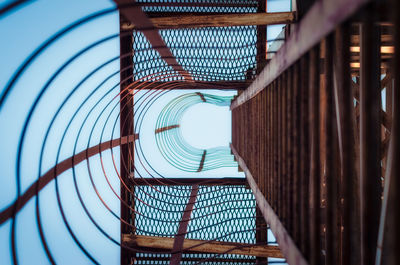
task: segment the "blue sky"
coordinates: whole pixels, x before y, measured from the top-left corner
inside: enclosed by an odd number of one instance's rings
[[[23,148],[21,164],[21,190],[25,190],[37,179],[39,172],[45,172],[55,164],[62,133],[67,127],[67,122],[74,116],[73,112],[103,79],[119,70],[119,61],[115,60],[98,71],[81,86],[61,110],[54,122],[48,137],[42,164],[39,169],[40,152],[47,128],[55,112],[72,89],[97,66],[119,55],[119,38],[113,38],[92,49],[72,62],[51,84],[39,102],[30,123]],[[57,69],[74,54],[88,45],[104,37],[119,33],[118,13],[114,12],[95,20],[67,34],[53,44],[33,62],[16,84],[0,112],[0,166],[1,170],[0,185],[0,210],[6,207],[16,198],[16,163],[17,145],[22,127],[33,101],[44,84]],[[0,18],[1,53],[0,68],[0,88],[2,93],[7,82],[19,65],[44,41],[71,22],[97,11],[115,6],[111,1],[101,0],[72,1],[56,0],[40,0],[25,5],[17,11]],[[113,264],[119,262],[119,248],[104,237],[90,222],[78,200],[73,181],[72,170],[59,176],[59,183],[61,199],[66,214],[72,228],[90,253],[102,264]],[[206,107],[201,104],[188,111],[182,122],[182,131],[187,141],[199,147],[225,145],[230,142],[230,113],[227,107]],[[62,223],[55,195],[55,183],[51,182],[40,194],[41,216],[48,244],[55,258],[68,264],[92,264],[76,246]],[[17,224],[17,249],[21,251],[18,256],[21,264],[44,264],[48,262],[40,242],[35,217],[34,200],[31,200],[18,215]],[[75,170],[79,189],[89,211],[102,228],[115,240],[119,241],[119,223],[102,204],[92,188],[88,173],[88,163],[82,162]],[[72,155],[79,128],[86,116],[97,101],[119,82],[119,75],[114,75],[92,95],[72,121],[60,149],[60,161]],[[105,115],[96,123],[97,115],[118,92],[118,86],[98,104],[85,122],[76,147],[77,152],[87,148],[91,128],[97,124],[89,142],[89,147],[97,144],[100,140],[102,124],[106,126],[104,140],[112,139],[113,122],[105,122]],[[96,187],[104,200],[114,213],[119,214],[119,203],[103,176],[99,156],[89,159],[92,175],[102,177],[93,179]],[[10,264],[10,221],[0,226],[0,264]],[[106,151],[102,155],[105,164],[104,168],[114,190],[119,192],[119,182],[112,163],[111,151]],[[208,176],[234,175],[241,176],[235,168],[230,171],[219,170],[208,172]],[[269,38],[280,32],[281,26],[269,27]],[[174,92],[165,97],[165,102],[182,92]],[[115,162],[119,166],[118,150],[114,150]],[[165,161],[156,158],[160,163],[159,168],[166,168]],[[112,112],[110,120],[117,119],[117,112]],[[158,156],[156,151],[148,150],[151,156]],[[155,109],[150,115],[149,120],[158,113]],[[148,130],[155,130],[148,121]],[[119,134],[118,125],[113,137]],[[273,3],[267,8],[273,12]],[[270,1],[277,3],[282,1]]]

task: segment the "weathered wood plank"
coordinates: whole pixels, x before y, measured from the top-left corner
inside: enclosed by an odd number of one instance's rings
[[[183,240],[183,250],[186,251],[221,254],[225,253],[243,255],[262,257],[283,258],[283,256],[278,246],[248,244],[218,241],[211,241],[188,239]],[[136,235],[125,235],[123,235],[123,243],[137,247],[141,247],[159,249],[165,249],[172,250],[174,242],[174,238]]]
[[[207,27],[221,27],[242,26],[265,25],[286,24],[295,22],[295,17],[294,12],[278,12],[274,13],[252,13],[234,14],[212,15],[189,15],[165,17],[149,18],[155,28],[162,29],[196,28]],[[125,23],[121,26],[123,30],[131,30],[136,27],[131,23]]]

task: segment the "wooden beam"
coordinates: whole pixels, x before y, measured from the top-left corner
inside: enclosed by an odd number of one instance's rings
[[[259,25],[269,25],[293,23],[295,20],[295,16],[294,12],[278,12],[274,13],[254,13],[234,14],[212,15],[194,15],[178,16],[164,17],[150,18],[149,20],[152,22],[153,26],[159,29],[168,29],[191,28],[214,27],[248,26]],[[130,23],[125,23],[121,26],[123,30],[131,30],[135,28],[134,24]]]
[[[204,253],[223,254],[231,254],[263,257],[280,258],[284,258],[278,246],[248,244],[231,242],[199,240],[189,239],[185,239],[183,242],[183,249],[186,253],[187,251]],[[174,242],[174,238],[136,235],[131,235],[125,234],[123,237],[123,243],[137,247],[172,250]]]
[[[192,81],[192,77],[178,62],[160,35],[157,28],[155,28],[152,22],[146,15],[142,10],[141,6],[135,5],[129,5],[133,2],[129,0],[113,0],[118,6],[121,14],[134,25],[136,29],[141,31],[155,50],[160,54],[161,58],[177,72],[183,76],[185,80]]]
[[[370,0],[356,0],[352,1],[344,0],[322,0],[316,2],[300,22],[285,44],[280,48],[276,54],[249,87],[232,102],[231,109],[233,109],[252,98],[270,84],[303,55],[323,39],[326,35],[334,30],[336,26],[346,20],[365,4]]]
[[[231,149],[237,160],[239,165],[243,170],[245,172],[246,178],[253,193],[256,199],[257,204],[265,220],[269,225],[271,230],[275,237],[279,245],[279,247],[283,255],[286,259],[286,262],[290,265],[307,265],[307,262],[293,240],[290,236],[274,211],[258,187],[255,180],[243,159],[239,155],[231,143]]]

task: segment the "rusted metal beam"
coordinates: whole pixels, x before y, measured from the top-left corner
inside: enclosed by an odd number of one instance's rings
[[[125,137],[134,133],[134,127],[133,123],[134,119],[133,106],[133,95],[126,89],[129,84],[133,82],[133,53],[132,49],[133,43],[133,35],[131,30],[130,34],[120,34],[120,69],[127,69],[120,72],[120,113],[119,117],[120,121],[120,137]],[[133,232],[128,224],[135,220],[131,216],[131,210],[126,205],[134,207],[130,192],[122,185],[120,185],[120,195],[121,199],[120,206],[120,215],[121,221],[120,226],[121,234]],[[134,167],[134,151],[135,149],[133,144],[130,143],[120,147],[120,175],[122,180],[126,183],[130,173]],[[121,254],[120,265],[130,265],[132,257],[136,255],[123,247],[121,247]],[[120,25],[122,22],[124,18],[120,17]],[[121,57],[125,54],[131,54],[126,57]],[[124,82],[121,80],[127,80]]]
[[[365,9],[363,22],[360,26],[361,43],[360,104],[361,109],[360,116],[360,162],[361,206],[362,232],[361,236],[362,248],[362,264],[374,264],[378,232],[382,190],[381,184],[380,133],[380,116],[381,100],[380,77],[380,43],[379,39],[380,33],[378,25],[374,24],[375,18],[372,4]]]
[[[200,97],[203,102],[206,102],[206,100],[203,94],[199,92],[196,92],[196,94]]]
[[[166,131],[177,128],[178,128],[181,126],[178,124],[174,125],[171,125],[160,128],[155,129],[155,134],[156,134]]]
[[[267,33],[266,26],[264,25],[261,25],[257,26],[257,59],[256,74],[258,75],[262,70],[265,66],[266,62],[267,42]],[[259,0],[258,3],[258,12],[266,14],[267,10],[267,1],[263,0]]]
[[[358,205],[359,199],[359,188],[357,178],[355,171],[354,147],[353,116],[352,112],[354,103],[351,87],[350,65],[349,58],[350,52],[349,48],[350,44],[350,24],[343,24],[335,32],[335,47],[334,74],[334,88],[336,116],[341,164],[342,183],[341,187],[343,200],[342,203],[342,223],[343,227],[342,254],[342,264],[360,264],[360,245],[359,236],[361,232],[359,218],[360,218]]]
[[[321,198],[320,193],[320,184],[321,180],[320,175],[320,156],[319,152],[320,148],[320,128],[319,124],[320,120],[320,109],[319,105],[320,101],[320,79],[319,81],[320,73],[319,71],[320,67],[320,62],[319,58],[320,50],[318,45],[310,53],[310,61],[309,94],[310,101],[309,108],[310,137],[311,149],[310,155],[311,161],[310,169],[311,195],[311,208],[310,215],[312,218],[309,224],[309,229],[311,233],[311,251],[310,264],[321,264],[321,229],[320,206],[320,202]]]
[[[288,136],[287,143],[287,166],[288,182],[287,186],[288,186],[287,190],[288,194],[287,193],[288,207],[287,206],[288,214],[288,223],[287,227],[288,231],[291,235],[294,235],[294,216],[293,212],[294,206],[294,189],[295,191],[294,184],[294,160],[293,127],[294,129],[293,122],[294,118],[292,114],[293,112],[293,78],[293,66],[288,72],[287,97],[287,111],[286,115],[287,125],[287,138]]]
[[[23,208],[28,201],[34,197],[36,193],[36,188],[39,192],[56,177],[87,159],[106,150],[131,143],[140,137],[136,134],[134,135],[126,136],[121,138],[108,141],[102,143],[84,150],[73,156],[66,159],[59,163],[55,166],[50,169],[43,175],[39,179],[39,180],[30,185],[28,189],[20,196],[18,204],[17,212]],[[13,212],[15,208],[16,203],[15,202],[0,213],[0,225],[6,221],[13,216]]]
[[[134,25],[135,25],[135,29],[141,31],[155,50],[160,54],[161,58],[177,72],[182,75],[185,80],[192,81],[192,77],[178,62],[160,35],[157,28],[153,24],[151,20],[145,14],[140,6],[136,5],[132,5],[132,1],[128,0],[113,0],[118,6],[121,14],[127,19]]]
[[[245,172],[246,178],[253,193],[255,197],[260,210],[266,222],[269,224],[270,228],[276,239],[280,249],[288,264],[304,265],[308,264],[290,236],[274,211],[270,205],[267,201],[258,187],[251,173],[243,159],[238,153],[235,148],[231,144],[231,149],[237,160],[240,166]]]
[[[309,216],[309,207],[310,195],[309,191],[310,177],[310,151],[309,134],[310,136],[309,127],[309,80],[309,56],[308,54],[300,59],[300,85],[299,89],[300,99],[300,110],[297,114],[300,118],[300,154],[301,158],[300,161],[300,173],[299,171],[300,181],[301,203],[300,202],[301,212],[301,224],[300,222],[301,230],[301,243],[300,248],[306,259],[309,259],[310,243]]]
[[[337,25],[344,21],[357,11],[361,7],[369,1],[367,0],[356,0],[352,1],[342,0],[322,0],[316,2],[300,22],[287,41],[279,50],[260,74],[247,89],[232,102],[231,109],[233,109],[247,101],[256,95],[266,87],[310,49],[322,40],[326,35],[334,30]]]
[[[267,143],[266,138],[267,134],[266,103],[267,100],[265,90],[258,99],[259,101],[259,107],[256,111],[257,115],[258,132],[257,130],[258,138],[257,140],[259,144],[257,145],[259,152],[256,159],[258,159],[258,184],[262,193],[266,195],[267,169],[267,163],[265,155],[267,148]],[[267,31],[265,25],[259,25],[257,28],[257,57],[256,74],[259,74],[266,64],[267,40]],[[256,243],[268,242],[268,236],[267,229],[258,229],[256,232]],[[265,227],[267,226],[259,207],[256,207],[256,227]],[[257,12],[262,13],[267,13],[267,1],[263,0],[258,0],[258,8]],[[269,261],[267,259],[258,257],[256,262],[262,264]]]
[[[335,164],[337,153],[337,132],[335,124],[334,94],[333,83],[333,56],[334,38],[332,34],[329,34],[325,41],[324,79],[324,93],[326,97],[325,124],[325,132],[326,132],[324,145],[325,153],[325,167],[326,189],[326,239],[326,254],[325,265],[334,265],[339,264],[337,258],[336,251],[338,247],[337,240],[338,237],[336,219],[337,221],[337,209],[336,205],[337,199],[337,194],[338,170]]]
[[[294,74],[293,78],[292,97],[292,110],[291,114],[293,119],[292,124],[292,131],[293,155],[293,167],[294,193],[294,216],[293,220],[294,224],[293,238],[297,244],[300,244],[301,235],[300,231],[301,215],[301,207],[300,170],[301,172],[300,164],[301,158],[299,145],[300,141],[300,119],[299,115],[300,111],[300,95],[299,97],[300,70],[299,63],[296,63],[293,68]]]
[[[383,215],[386,217],[387,221],[380,222],[381,231],[384,233],[383,238],[378,243],[383,241],[385,244],[376,246],[379,248],[389,246],[382,251],[386,252],[384,258],[385,258],[384,263],[379,263],[377,259],[377,265],[383,264],[388,265],[393,265],[400,264],[400,225],[400,211],[397,209],[400,201],[400,130],[400,45],[400,2],[396,0],[390,1],[392,13],[391,18],[393,22],[393,39],[395,50],[392,67],[394,80],[393,85],[391,107],[392,118],[391,137],[385,177],[385,187],[384,200],[389,200],[383,204],[382,210]],[[385,209],[386,204],[388,208]],[[386,209],[386,213],[383,212]]]
[[[383,198],[380,217],[379,223],[378,238],[375,261],[375,265],[387,264],[393,258],[394,243],[394,239],[392,235],[392,228],[397,226],[397,222],[396,224],[393,217],[397,210],[398,205],[395,200],[396,196],[395,193],[396,189],[393,184],[394,180],[391,180],[397,176],[392,175],[392,170],[394,166],[395,161],[393,161],[394,149],[394,144],[396,140],[391,139],[389,146],[388,157],[386,165],[386,169],[384,177],[384,185]]]
[[[392,120],[389,114],[380,108],[380,113],[382,125],[390,132]],[[388,84],[393,81],[393,79],[391,75],[389,73],[385,78],[381,80],[381,89],[382,89],[386,87],[390,87],[392,86]],[[352,81],[351,83],[354,91],[354,97],[359,103],[360,101],[360,89],[358,84]],[[387,92],[387,94],[390,94],[392,92]]]
[[[188,225],[190,221],[190,217],[197,197],[198,191],[198,185],[193,185],[192,188],[189,199],[188,203],[183,213],[182,218],[179,224],[178,230],[173,242],[172,253],[170,263],[172,265],[176,265],[180,264],[181,259],[182,255],[182,251],[184,247],[184,243]]]
[[[201,172],[203,170],[205,159],[207,152],[208,151],[204,150],[202,156],[202,157],[200,161],[199,167],[197,171],[197,172]]]
[[[215,241],[188,239],[184,239],[182,249],[186,252],[190,251],[202,253],[223,254],[231,254],[262,257],[269,258],[267,257],[276,258],[284,258],[278,246],[240,243],[233,242]],[[174,238],[137,235],[123,235],[123,243],[137,247],[141,247],[159,249],[166,249],[173,250]]]

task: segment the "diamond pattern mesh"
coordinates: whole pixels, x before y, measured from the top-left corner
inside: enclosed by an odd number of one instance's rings
[[[185,238],[205,240],[213,240],[233,242],[255,243],[255,198],[251,191],[241,184],[234,186],[200,186]],[[142,186],[135,186],[135,192],[136,196],[135,203],[136,210],[144,215],[136,214],[137,235],[155,235],[167,237],[173,237],[176,233],[191,190],[191,186]],[[226,254],[219,255],[211,254],[199,254],[183,253],[181,264],[198,264],[201,260],[201,264],[245,264],[254,262],[256,257]],[[169,264],[170,254],[137,253],[137,264]],[[156,208],[151,207],[156,204]]]
[[[160,34],[180,65],[190,73],[197,81],[233,81],[246,80],[248,73],[254,69],[256,64],[257,46],[257,28],[254,26],[243,26],[239,27],[208,28],[165,30],[160,30]],[[134,52],[134,71],[135,79],[138,80],[149,75],[157,75],[157,73],[168,73],[179,77],[167,79],[168,81],[182,79],[177,73],[161,59],[160,55],[152,49],[150,44],[141,32],[134,31]]]

